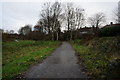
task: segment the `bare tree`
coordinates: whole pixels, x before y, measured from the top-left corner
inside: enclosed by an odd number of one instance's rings
[[[66,4],[65,13],[64,12],[65,16],[67,27],[68,32],[67,39],[68,40],[69,38],[69,41],[72,37],[72,32],[69,31],[71,31],[71,27],[73,26],[70,26],[74,24],[72,23],[73,21],[74,16],[73,13],[74,12],[73,3],[68,3]]]
[[[120,23],[120,0],[118,3],[118,23]]]
[[[56,40],[60,39],[59,38],[59,34],[58,36],[60,28],[60,26],[59,17],[60,19],[62,8],[61,7],[61,3],[57,2],[55,2],[52,7],[53,13],[53,21],[52,19],[53,23],[53,27],[52,25],[53,29],[52,27],[53,31],[53,35],[55,31],[56,33]]]
[[[78,28],[79,30],[81,26],[82,27],[84,24],[85,18],[84,13],[84,9],[80,8],[75,8],[75,20],[76,32],[75,38],[78,38]]]
[[[51,29],[50,19],[52,15],[51,3],[49,2],[45,3],[44,4],[43,9],[41,15],[42,18],[38,21],[38,24],[42,25],[41,24],[41,20],[43,24],[44,29],[45,27],[49,29],[46,30],[48,30],[48,34],[52,33],[51,32],[50,28]]]
[[[78,29],[83,25],[84,21],[84,9],[79,8],[75,8],[73,7],[73,3],[67,3],[65,7],[65,12],[62,11],[62,4],[59,2],[54,2],[53,4],[49,3],[45,3],[41,14],[41,19],[39,19],[38,23],[39,27],[37,25],[36,28],[41,28],[40,29],[42,28],[43,32],[44,30],[48,31],[48,34],[50,34],[49,37],[51,34],[51,40],[59,40],[60,32],[61,34],[61,24],[63,23],[62,19],[63,20],[65,21],[67,25],[67,28],[68,32],[67,30],[68,35],[67,36],[67,40],[72,40],[73,36],[73,31]]]
[[[103,23],[105,22],[105,15],[102,13],[97,13],[92,16],[88,18],[88,24],[89,22],[91,26],[95,26],[97,28]]]
[[[71,14],[73,6],[73,4],[71,3],[67,3],[65,11],[65,16],[67,21],[67,25],[68,27],[67,26],[69,32],[70,28],[70,22]]]
[[[25,26],[20,28],[18,32],[19,32],[19,34],[23,35],[27,35],[32,31],[31,26],[32,25],[25,25]]]
[[[75,8],[73,8],[71,9],[70,18],[70,40],[72,40],[73,36],[73,29],[74,31],[76,27],[75,20]]]
[[[67,24],[68,36],[66,37],[70,39],[68,40],[72,40],[73,34],[72,36],[73,30],[76,30],[80,28],[80,26],[82,26],[84,22],[84,12],[83,14],[84,9],[80,8],[75,8],[73,7],[73,3],[67,3],[65,11],[65,15]],[[77,34],[77,33],[76,32],[76,34]]]
[[[84,13],[84,9],[80,8],[76,8],[75,11],[75,22],[77,23],[75,23],[77,27],[76,28],[78,29],[83,26],[85,19]]]
[[[39,20],[39,22],[40,24],[42,20],[42,23],[44,30],[47,30],[49,35],[50,33],[51,35],[51,39],[54,40],[55,34],[56,32],[56,40],[60,39],[59,38],[58,31],[60,28],[60,23],[59,18],[61,14],[62,8],[61,7],[61,3],[57,2],[56,2],[52,4],[50,3],[45,3],[41,14],[42,19]]]
[[[118,3],[118,7],[115,9],[113,13],[114,13],[114,19],[116,23],[120,23],[120,0]]]

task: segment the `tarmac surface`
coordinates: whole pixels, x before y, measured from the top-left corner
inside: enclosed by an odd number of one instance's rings
[[[75,56],[75,52],[71,45],[67,42],[63,42],[61,46],[56,49],[51,55],[52,56],[48,56],[44,61],[43,59],[43,62],[36,65],[30,68],[25,74],[25,78],[87,78],[87,75],[81,71],[82,68],[80,64],[78,64],[78,59],[76,55]]]

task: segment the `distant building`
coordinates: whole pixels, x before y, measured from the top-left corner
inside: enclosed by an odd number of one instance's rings
[[[94,35],[96,30],[97,30],[97,28],[93,26],[94,27],[85,27],[87,26],[84,27],[79,29],[79,31],[80,35],[87,34],[89,34]]]
[[[112,22],[108,25],[103,26],[105,27],[101,27],[104,28],[109,27],[120,26],[119,22],[118,24],[113,24],[113,22]]]

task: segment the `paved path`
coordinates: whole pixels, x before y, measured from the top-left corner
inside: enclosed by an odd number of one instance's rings
[[[78,60],[76,56],[75,57],[75,52],[71,45],[69,43],[65,42],[63,42],[62,45],[53,52],[52,55],[47,58],[41,63],[40,63],[37,65],[33,66],[30,70],[25,73],[25,77],[28,78],[86,78],[86,75],[82,73],[80,69],[81,69],[81,67],[78,63],[77,65]]]

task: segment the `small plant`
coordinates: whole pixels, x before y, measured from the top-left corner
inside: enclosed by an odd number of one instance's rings
[[[90,75],[96,78],[97,79],[105,78],[109,78],[109,77],[114,79],[115,78],[120,78],[119,75],[120,75],[119,70],[120,72],[120,66],[119,51],[120,53],[119,44],[119,38],[113,37],[104,37],[102,38],[96,38],[92,40],[88,41],[91,43],[87,46],[82,44],[77,44],[81,42],[71,41],[73,42],[71,42],[74,48],[77,52],[77,54],[78,52],[82,61],[83,59],[83,64],[84,64],[89,74]]]
[[[120,78],[120,59],[116,59],[114,60],[109,62],[106,72],[106,77],[112,79],[116,79]]]

